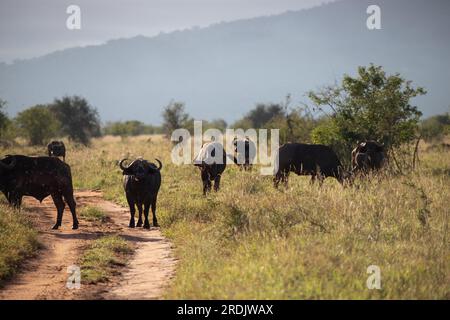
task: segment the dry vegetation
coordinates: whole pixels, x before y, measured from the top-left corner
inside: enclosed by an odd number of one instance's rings
[[[166,295],[167,298],[226,299],[304,299],[350,298],[417,299],[450,299],[450,256],[448,232],[450,187],[450,150],[428,149],[422,145],[420,167],[413,173],[406,176],[380,176],[357,182],[354,187],[344,188],[331,178],[327,180],[322,188],[310,185],[309,178],[292,176],[288,189],[274,190],[270,177],[260,176],[256,169],[251,172],[241,172],[234,166],[228,166],[222,178],[222,191],[203,198],[199,172],[192,166],[176,166],[170,162],[171,144],[159,137],[142,136],[126,139],[107,137],[93,141],[91,148],[69,146],[67,160],[71,166],[75,187],[79,189],[102,189],[107,199],[126,205],[121,183],[122,176],[116,162],[121,158],[142,156],[149,160],[160,158],[164,165],[162,171],[163,182],[158,201],[158,216],[163,232],[176,244],[176,253],[180,261],[175,279]],[[366,286],[368,265],[376,265],[381,268],[382,290],[368,290]],[[18,147],[11,150],[1,150],[1,154],[43,154],[44,150]],[[9,210],[1,206],[2,220],[7,219]]]
[[[0,288],[3,283],[3,281],[9,278],[17,272],[21,262],[28,257],[32,256],[39,246],[37,239],[37,233],[33,229],[30,222],[22,215],[18,211],[11,208],[6,204],[3,195],[1,195],[2,198],[0,202]]]

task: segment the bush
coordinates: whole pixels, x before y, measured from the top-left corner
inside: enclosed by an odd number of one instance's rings
[[[393,75],[386,75],[381,66],[372,65],[368,67],[359,67],[357,77],[345,75],[340,85],[327,87],[317,92],[309,92],[309,97],[318,109],[324,111],[326,107],[331,109],[331,116],[329,121],[316,128],[313,133],[313,142],[318,143],[331,144],[340,154],[350,154],[351,149],[360,141],[367,140],[375,140],[385,145],[386,150],[396,149],[403,145],[413,142],[418,136],[418,124],[421,113],[416,106],[411,105],[411,99],[427,92],[421,87],[413,88],[410,81],[404,79],[397,73]]]
[[[173,131],[180,128],[189,129],[187,130],[193,131],[193,119],[189,117],[189,116],[185,111],[185,107],[184,103],[180,102],[172,102],[164,108],[163,115],[163,131],[168,139],[170,138]]]
[[[50,107],[52,111],[61,124],[61,134],[68,136],[70,140],[81,143],[84,145],[88,145],[92,137],[100,136],[101,133],[100,128],[100,122],[97,110],[89,104],[87,100],[78,96],[68,97],[70,96],[66,96],[61,99],[56,99]]]
[[[20,131],[29,141],[31,145],[43,145],[47,143],[49,139],[50,139],[56,135],[60,127],[60,125],[54,115],[46,105],[37,105],[20,112],[17,116],[15,120]]]
[[[447,114],[438,115],[430,117],[422,121],[420,125],[420,130],[422,138],[427,141],[436,140],[441,140],[446,134],[450,134],[450,113],[445,113]]]

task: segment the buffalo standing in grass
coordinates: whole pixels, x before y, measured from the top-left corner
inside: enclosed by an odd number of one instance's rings
[[[234,139],[233,141],[235,156],[233,160],[236,165],[238,165],[241,170],[247,171],[251,170],[254,160],[256,156],[256,147],[253,141],[247,137],[243,140]]]
[[[312,177],[311,182],[314,182],[317,177],[321,185],[325,177],[334,177],[342,184],[347,175],[334,151],[330,147],[323,145],[310,144],[292,143],[288,143],[281,146],[277,152],[278,168],[276,168],[274,176],[274,184],[277,188],[281,180],[287,185],[289,173],[292,171],[298,175],[311,175]]]
[[[21,155],[14,155],[6,157],[0,161],[0,189],[5,195],[9,203],[15,207],[20,208],[23,196],[31,196],[41,201],[50,195],[57,209],[57,219],[53,229],[57,229],[61,226],[64,208],[66,203],[69,207],[72,214],[73,222],[73,229],[78,229],[78,222],[76,214],[76,204],[73,194],[73,187],[70,166],[60,160],[61,159],[50,157],[29,157]]]
[[[61,141],[52,141],[47,145],[48,155],[50,157],[62,157],[64,162],[65,162],[66,151],[65,144]]]
[[[381,168],[384,162],[385,157],[384,150],[384,146],[375,141],[370,140],[364,142],[358,143],[357,147],[354,148],[352,152],[352,172],[361,172],[366,173],[372,170],[377,170]]]
[[[129,204],[131,217],[130,220],[129,227],[134,228],[135,226],[135,207],[137,206],[139,214],[137,226],[141,228],[142,224],[144,228],[149,229],[150,225],[148,218],[150,207],[151,206],[153,217],[153,226],[158,228],[158,224],[156,214],[156,206],[158,193],[161,185],[161,172],[162,164],[160,160],[156,159],[159,165],[159,168],[154,164],[142,159],[137,159],[127,166],[123,164],[127,159],[124,159],[120,161],[119,165],[123,172],[123,184],[128,204]],[[142,214],[143,210],[145,219],[143,224],[142,218]]]
[[[220,182],[221,176],[224,171],[226,167],[226,158],[227,156],[222,144],[215,142],[211,142],[203,145],[202,148],[197,156],[194,160],[194,165],[198,167],[201,172],[201,177],[203,184],[203,194],[205,195],[211,191],[211,182],[214,181],[214,191],[218,191],[220,187]]]

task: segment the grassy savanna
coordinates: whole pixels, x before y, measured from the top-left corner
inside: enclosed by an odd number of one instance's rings
[[[113,274],[115,266],[124,266],[126,263],[124,256],[132,252],[131,246],[123,239],[118,236],[111,235],[109,236],[105,236],[95,240],[87,250],[85,250],[81,259],[81,267],[82,273],[81,277],[83,282],[93,284],[99,282],[107,281]]]
[[[30,223],[24,215],[6,205],[3,198],[0,202],[0,285],[1,286],[4,280],[10,277],[17,272],[21,262],[28,257],[32,256],[38,247],[37,232],[33,230]]]
[[[420,153],[420,167],[414,172],[406,175],[371,177],[370,180],[356,181],[354,187],[344,188],[332,179],[327,179],[322,187],[310,184],[309,177],[291,176],[288,189],[273,189],[271,177],[261,176],[255,167],[252,172],[242,172],[234,165],[229,165],[223,175],[220,192],[203,197],[199,171],[192,165],[175,166],[170,160],[171,143],[158,136],[142,136],[124,139],[107,137],[93,140],[91,148],[68,146],[67,161],[71,166],[75,187],[81,189],[101,189],[108,199],[126,205],[122,184],[122,175],[117,163],[121,157],[133,158],[140,156],[151,161],[156,157],[163,161],[162,186],[159,194],[157,213],[164,234],[174,242],[179,263],[174,281],[166,294],[166,298],[227,299],[324,299],[328,298],[385,299],[450,299],[450,257],[448,233],[450,187],[450,151],[443,149],[427,149],[422,143]],[[381,271],[381,290],[369,290],[366,286],[369,265],[379,266]],[[29,154],[44,153],[35,148],[19,147],[1,152]]]

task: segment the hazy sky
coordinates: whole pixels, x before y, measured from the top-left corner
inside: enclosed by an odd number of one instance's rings
[[[188,28],[194,26],[206,26],[213,23],[280,13],[289,10],[298,10],[334,0],[94,0],[0,0],[0,62],[10,62],[15,59],[29,58],[45,54],[56,50],[75,46],[102,43],[109,39],[142,35],[150,36],[155,35],[162,31],[167,32],[178,29]],[[70,4],[75,4],[81,7],[81,30],[67,30],[66,25],[67,16],[66,9]]]

